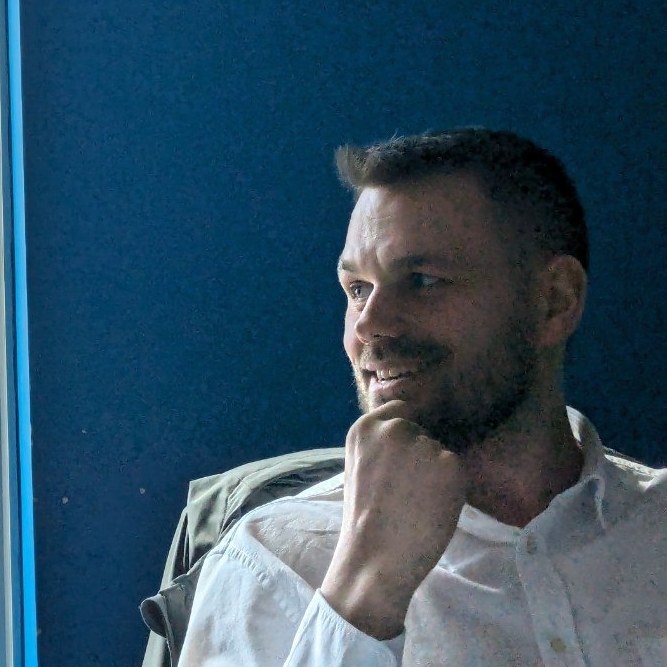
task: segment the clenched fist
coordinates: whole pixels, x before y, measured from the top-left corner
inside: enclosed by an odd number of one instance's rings
[[[407,419],[408,411],[406,403],[395,399],[363,415],[350,428],[346,440],[344,502],[341,532],[333,558],[321,587],[322,594],[338,613],[364,632],[379,639],[391,638],[401,632],[408,607],[415,590],[441,557],[453,534],[465,499],[467,481],[459,456],[443,448],[443,444],[430,438],[423,428]]]

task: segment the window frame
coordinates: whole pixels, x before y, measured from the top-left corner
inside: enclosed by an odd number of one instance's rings
[[[0,661],[7,665],[31,667],[38,665],[34,548],[32,470],[30,424],[30,395],[28,349],[28,327],[23,152],[20,23],[20,0],[5,0],[0,18],[0,326],[2,341],[0,348],[0,480],[1,496],[0,527],[2,536],[0,594]]]

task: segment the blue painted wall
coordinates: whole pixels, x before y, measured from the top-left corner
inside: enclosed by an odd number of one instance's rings
[[[357,408],[340,341],[343,304],[333,270],[344,236],[351,200],[335,181],[332,150],[344,141],[366,142],[400,133],[472,123],[511,129],[536,139],[562,157],[578,183],[589,215],[593,253],[590,301],[568,375],[571,402],[594,418],[607,444],[653,463],[665,462],[665,132],[664,4],[650,1],[450,2],[312,2],[294,1],[161,3],[138,0],[23,0],[25,149],[40,658],[47,667],[138,665],[146,634],[137,612],[138,600],[155,591],[172,531],[185,498],[187,481],[254,459],[307,447],[340,444]]]

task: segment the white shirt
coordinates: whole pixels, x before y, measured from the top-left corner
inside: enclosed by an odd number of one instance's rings
[[[522,666],[572,667],[667,666],[667,469],[655,470],[605,453],[594,427],[579,413],[568,407],[571,427],[584,452],[584,467],[579,482],[554,498],[547,509],[522,529],[506,525],[465,504],[454,536],[439,562],[415,592],[405,621],[405,632],[396,639],[382,642],[362,633],[337,614],[318,591],[336,546],[342,518],[342,474],[293,497],[279,499],[248,513],[206,557],[199,580],[179,667],[419,667],[447,665],[485,667]]]

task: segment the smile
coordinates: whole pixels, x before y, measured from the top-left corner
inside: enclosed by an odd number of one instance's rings
[[[396,365],[379,368],[366,368],[364,373],[367,379],[369,393],[386,400],[405,396],[406,392],[415,386],[417,379],[421,374],[419,369],[413,366],[409,367]]]
[[[408,364],[404,361],[402,362],[389,362],[385,361],[384,363],[376,363],[368,364],[363,370],[365,376],[371,381],[375,381],[382,384],[413,377],[418,374],[420,370],[419,365],[414,363]]]
[[[411,370],[392,368],[387,369],[378,369],[375,373],[376,379],[381,382],[384,382],[393,380],[414,375],[416,372],[415,370]]]

